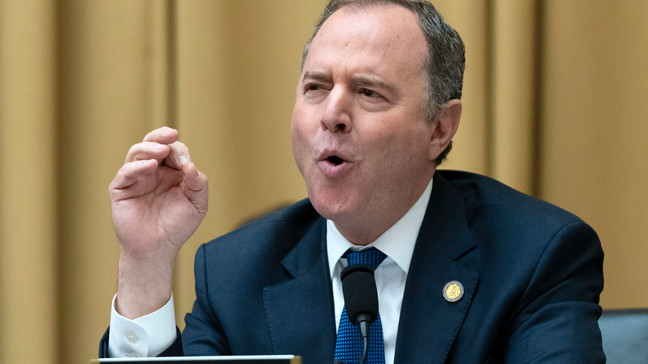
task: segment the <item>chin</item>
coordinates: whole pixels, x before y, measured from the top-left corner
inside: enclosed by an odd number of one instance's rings
[[[351,208],[352,204],[350,200],[342,195],[309,194],[310,201],[318,213],[325,218],[331,220],[335,221],[339,219],[344,219],[353,209]]]

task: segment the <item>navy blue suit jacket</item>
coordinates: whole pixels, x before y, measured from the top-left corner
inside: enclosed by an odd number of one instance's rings
[[[520,193],[486,177],[458,171],[438,171],[435,176],[432,194],[416,245],[405,288],[395,354],[395,363],[557,363],[604,363],[600,332],[597,323],[601,310],[597,302],[603,286],[603,253],[595,232],[577,217],[556,207]],[[260,219],[200,247],[196,255],[195,268],[197,298],[191,313],[186,315],[186,327],[180,338],[162,355],[273,354],[301,354],[305,363],[332,363],[336,336],[332,294],[325,242],[325,220],[317,214],[307,199]],[[443,285],[452,280],[462,282],[466,294],[457,302],[447,302],[442,295]],[[107,352],[106,335],[100,348],[104,356]]]

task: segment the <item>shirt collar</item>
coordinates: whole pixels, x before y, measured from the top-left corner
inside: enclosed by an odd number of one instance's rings
[[[420,230],[430,197],[432,189],[433,180],[430,180],[425,190],[410,210],[393,225],[373,242],[365,247],[375,247],[384,253],[390,258],[396,262],[403,271],[408,272],[417,238]],[[343,236],[336,227],[333,221],[327,219],[327,251],[328,255],[329,271],[332,277],[335,265],[349,248],[356,250],[362,250],[365,246],[354,245]]]

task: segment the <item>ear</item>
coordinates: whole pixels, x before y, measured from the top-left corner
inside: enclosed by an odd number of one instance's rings
[[[433,125],[433,129],[430,142],[429,155],[428,157],[431,161],[436,159],[448,146],[452,140],[458,128],[461,117],[462,109],[461,101],[457,99],[453,99],[444,104],[436,120],[432,121]]]

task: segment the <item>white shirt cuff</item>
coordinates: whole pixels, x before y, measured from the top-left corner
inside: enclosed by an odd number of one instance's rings
[[[110,357],[116,358],[123,357],[148,357],[157,356],[170,346],[176,339],[176,327],[174,309],[173,297],[160,309],[147,315],[131,320],[120,315],[115,308],[115,300],[117,296],[116,294],[112,300],[109,339],[109,346],[108,350]]]

